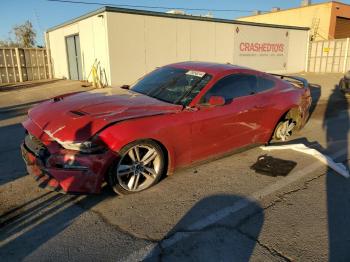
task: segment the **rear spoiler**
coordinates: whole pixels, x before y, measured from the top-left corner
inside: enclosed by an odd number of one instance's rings
[[[275,74],[270,74],[270,75],[277,77],[290,83],[297,86],[305,88],[309,87],[309,83],[308,82],[305,78],[294,76],[290,76]]]

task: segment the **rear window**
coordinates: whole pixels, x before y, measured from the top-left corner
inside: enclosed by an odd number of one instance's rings
[[[258,77],[258,80],[257,93],[263,92],[271,89],[275,87],[275,81],[272,80],[264,77]]]

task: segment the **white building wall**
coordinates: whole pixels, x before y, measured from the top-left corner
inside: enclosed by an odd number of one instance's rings
[[[48,33],[48,37],[50,45],[51,60],[52,66],[52,73],[55,78],[69,78],[68,65],[66,49],[65,37],[71,35],[75,34],[79,32],[79,28],[78,24],[73,24]]]
[[[307,48],[308,38],[309,36],[308,31],[296,30],[289,30],[289,41],[288,48],[289,46],[288,56],[288,60],[286,73],[297,73],[306,70],[305,66],[308,58],[307,57]]]
[[[53,76],[56,78],[69,78],[68,65],[66,50],[66,46],[65,37],[79,33],[82,68],[82,76],[85,81],[87,78],[95,61],[99,62],[99,66],[100,70],[97,72],[102,72],[101,76],[104,83],[107,77],[107,83],[110,84],[110,73],[107,36],[106,23],[106,16],[104,12],[102,18],[97,15],[90,17],[69,25],[64,26],[48,32],[48,36],[50,45],[51,57],[51,61],[53,65]],[[90,75],[89,81],[91,81],[91,73]]]
[[[144,75],[158,67],[175,62],[186,61],[208,61],[225,63],[232,62],[233,54],[233,44],[232,25],[202,21],[169,18],[141,15],[132,15],[130,14],[107,12],[107,19],[108,41],[110,56],[110,63],[112,83],[116,85],[131,84]]]
[[[80,38],[83,79],[87,79],[95,60],[99,61],[101,70],[106,76],[108,83],[114,85],[131,84],[144,75],[158,67],[175,62],[186,61],[204,61],[224,63],[231,63],[246,66],[265,71],[283,73],[293,73],[303,71],[305,67],[307,31],[301,30],[223,23],[197,20],[162,17],[139,14],[133,14],[113,12],[102,12],[69,25],[64,26],[48,32],[53,68],[53,74],[55,78],[69,77],[65,37],[74,34],[79,34]],[[268,58],[259,54],[251,54],[247,57],[238,54],[239,41],[255,42],[283,42],[287,49],[279,58],[273,57]],[[285,59],[285,63],[281,63],[278,59]],[[288,31],[288,38],[282,38]]]
[[[111,75],[112,85],[132,84],[144,75],[158,67],[171,63],[183,61],[205,61],[237,64],[275,73],[293,73],[303,71],[305,66],[307,31],[290,29],[243,25],[184,19],[162,17],[112,12],[107,12],[107,25]],[[286,49],[283,55],[285,62],[278,62],[281,57],[265,57],[254,54],[255,58],[250,57],[238,56],[235,45],[239,44],[236,30],[237,26],[241,30],[239,34],[247,41],[276,42],[282,39]],[[274,58],[277,62],[271,62]]]

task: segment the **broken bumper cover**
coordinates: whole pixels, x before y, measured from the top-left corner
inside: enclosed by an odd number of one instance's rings
[[[21,146],[22,156],[26,164],[27,170],[29,174],[34,176],[39,183],[40,187],[48,188],[55,191],[77,193],[98,193],[100,192],[105,175],[109,167],[116,156],[113,152],[109,151],[102,154],[80,154],[76,151],[68,150],[61,150],[53,154],[45,155],[38,154],[32,150],[27,146],[25,141]],[[74,166],[77,162],[79,165]],[[74,157],[74,163],[72,160]]]

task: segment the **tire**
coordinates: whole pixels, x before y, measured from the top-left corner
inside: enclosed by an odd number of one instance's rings
[[[345,80],[344,78],[340,80],[339,85],[339,89],[345,94],[349,94],[350,92],[350,80]]]
[[[345,93],[346,85],[345,80],[343,79],[341,79],[339,83],[339,87],[341,91]]]
[[[119,152],[120,158],[117,162],[112,165],[108,174],[107,181],[115,193],[122,195],[131,194],[145,190],[156,184],[165,172],[165,158],[164,153],[159,144],[151,140],[139,140],[131,143],[127,145]]]
[[[284,119],[278,123],[274,131],[273,136],[273,140],[280,141],[287,141],[290,137],[291,136],[293,131],[297,124],[293,119]]]

